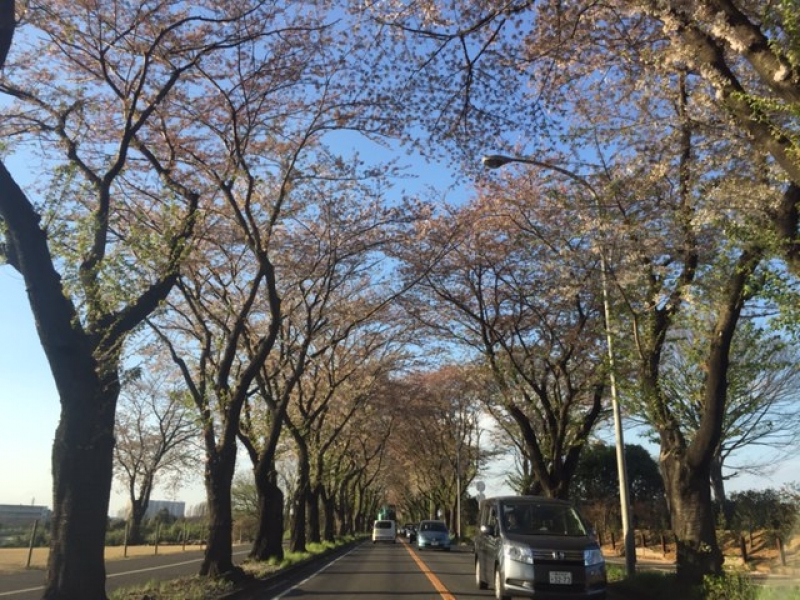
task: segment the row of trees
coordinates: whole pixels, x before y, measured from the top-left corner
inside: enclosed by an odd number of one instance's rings
[[[796,1],[613,2],[600,4],[578,0],[566,2],[415,3],[416,10],[399,10],[391,2],[372,5],[382,24],[391,24],[403,42],[391,46],[385,68],[400,64],[406,85],[397,108],[437,149],[459,152],[474,166],[480,153],[503,151],[522,158],[525,164],[488,180],[473,203],[426,225],[425,247],[413,254],[432,257],[448,246],[455,260],[438,262],[418,289],[422,307],[443,302],[451,314],[442,333],[469,343],[485,357],[504,396],[501,406],[515,424],[537,488],[563,495],[603,392],[606,366],[599,348],[604,330],[615,336],[620,356],[619,374],[657,438],[672,527],[678,539],[678,576],[692,582],[722,569],[709,481],[726,420],[733,339],[744,319],[780,315],[796,325],[797,228],[800,187],[797,134],[800,69]],[[665,362],[675,343],[686,338],[701,349],[691,398],[668,385]],[[602,271],[607,271],[612,320],[603,322],[601,306]],[[682,418],[681,400],[697,409],[694,424]]]
[[[211,2],[65,3],[2,3],[4,71],[0,88],[8,99],[1,126],[5,150],[37,151],[35,181],[25,193],[5,167],[0,168],[4,259],[24,276],[39,334],[61,398],[61,417],[53,449],[53,531],[45,594],[46,599],[105,599],[104,542],[111,482],[116,408],[124,372],[145,358],[165,355],[176,366],[181,382],[178,395],[192,406],[204,451],[209,527],[203,574],[239,577],[231,557],[231,488],[238,442],[245,446],[257,479],[261,521],[253,553],[258,559],[282,553],[282,496],[274,477],[279,433],[287,428],[296,440],[303,485],[295,498],[295,520],[302,525],[304,498],[323,493],[358,502],[382,436],[344,441],[343,431],[382,430],[394,416],[387,376],[400,359],[390,314],[378,321],[396,290],[373,275],[384,245],[395,239],[405,220],[403,207],[385,208],[383,193],[391,167],[371,171],[357,157],[339,156],[322,143],[326,132],[336,129],[377,130],[379,101],[367,98],[352,37],[324,8],[296,3]],[[322,488],[312,477],[322,458],[340,468],[339,489]],[[332,441],[308,448],[308,431],[337,440],[339,455],[334,459]],[[329,399],[334,389],[349,399],[333,408]]]
[[[714,503],[719,515],[718,528],[748,534],[758,530],[773,531],[788,540],[796,531],[800,496],[796,484],[777,489],[771,488],[733,492],[724,500],[715,499]],[[619,494],[615,448],[601,443],[595,443],[585,449],[571,484],[571,497],[580,503],[583,515],[600,531],[618,531],[620,522],[620,507],[618,502],[608,502]],[[656,461],[640,445],[626,445],[626,458],[635,528],[666,532],[670,528],[664,484]]]
[[[253,558],[282,554],[284,501],[276,462],[289,442],[298,475],[291,499],[291,545],[300,550],[308,539],[359,526],[383,500],[457,509],[465,487],[490,455],[479,446],[480,411],[488,411],[525,458],[521,490],[566,498],[593,431],[607,416],[608,382],[612,365],[628,408],[648,424],[662,449],[659,457],[682,578],[721,570],[710,484],[758,398],[777,397],[743,368],[737,385],[732,367],[737,334],[744,348],[771,338],[772,316],[794,326],[800,172],[796,144],[800,73],[795,2],[583,2],[418,2],[404,11],[392,3],[194,2],[15,2],[0,1],[0,90],[8,99],[0,126],[5,152],[36,153],[26,188],[0,163],[0,213],[5,261],[21,273],[62,405],[53,451],[54,517],[45,597],[51,600],[105,599],[103,547],[114,456],[117,404],[128,375],[168,363],[169,396],[192,409],[192,428],[203,449],[209,528],[203,575],[240,577],[232,559],[232,488],[238,445],[244,448],[254,475],[259,517]],[[332,147],[346,131],[374,140],[402,139],[455,160],[478,182],[474,198],[452,206],[393,193],[397,169]],[[464,367],[407,375],[415,352],[438,342]],[[527,165],[488,179],[474,170],[487,148],[527,155]],[[605,352],[609,332],[619,353],[613,366]],[[134,495],[144,499],[154,483],[145,476]]]

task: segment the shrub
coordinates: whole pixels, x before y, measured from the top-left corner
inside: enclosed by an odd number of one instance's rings
[[[707,576],[704,581],[703,592],[704,590],[703,600],[794,600],[800,597],[800,586],[794,585],[758,585],[751,577],[744,573],[729,573],[718,577]]]
[[[741,573],[732,573],[719,576],[705,576],[703,586],[705,600],[756,600],[758,586],[756,586],[748,575]]]

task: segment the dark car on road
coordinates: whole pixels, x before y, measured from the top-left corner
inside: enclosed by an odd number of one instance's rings
[[[479,528],[474,540],[475,578],[479,589],[486,589],[491,583],[495,590],[495,597],[502,600],[514,596],[519,597],[598,600],[606,598],[606,579],[605,562],[599,546],[593,535],[573,506],[565,501],[533,496],[506,496],[486,499],[482,502],[479,518]]]

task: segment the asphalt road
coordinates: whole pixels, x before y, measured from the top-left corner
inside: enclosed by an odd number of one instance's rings
[[[106,590],[111,591],[117,588],[143,583],[153,579],[165,580],[182,576],[197,574],[203,555],[202,550],[180,553],[126,558],[106,562],[107,581]],[[0,600],[41,600],[43,589],[44,571],[39,568],[0,575]],[[245,558],[250,548],[249,546],[235,546],[234,551],[234,560],[241,560]]]
[[[417,600],[474,600],[493,597],[493,590],[478,590],[474,582],[472,547],[455,547],[449,552],[428,550],[420,551],[400,538],[396,544],[360,543],[328,559],[312,560],[306,565],[277,575],[233,595],[232,600],[278,600],[304,597],[349,600],[356,597],[360,600],[384,599],[396,596]],[[183,553],[129,558],[106,562],[108,591],[153,580],[164,580],[198,573],[203,551],[188,551]],[[44,571],[29,570],[0,575],[0,600],[40,600],[43,589]],[[234,560],[244,560],[249,550],[249,545],[234,548]],[[616,596],[610,592],[608,600],[616,600]]]
[[[248,600],[264,599],[321,598],[328,600],[385,600],[394,596],[418,600],[442,599],[446,600],[455,598],[467,600],[494,597],[491,590],[481,591],[475,586],[473,573],[471,548],[453,548],[451,552],[427,550],[419,551],[412,545],[399,541],[395,544],[374,544],[367,542],[358,545],[348,552],[325,565],[317,565],[314,572],[304,574],[289,581],[274,581],[271,585],[249,595]]]
[[[399,540],[397,544],[372,544],[366,541],[328,562],[314,564],[302,572],[286,577],[273,578],[243,594],[237,594],[233,600],[288,600],[296,598],[324,598],[328,600],[385,600],[396,597],[412,600],[473,600],[493,598],[493,590],[479,590],[474,581],[472,547],[455,547],[449,552],[428,550],[418,551],[415,547]],[[609,593],[608,600],[620,600],[615,594]]]

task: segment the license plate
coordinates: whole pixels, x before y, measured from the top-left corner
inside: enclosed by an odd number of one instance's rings
[[[568,585],[572,585],[572,576],[571,572],[551,571],[549,573],[549,584]]]
[[[431,543],[432,546],[436,546],[439,545],[439,541],[437,540],[432,540]]]

